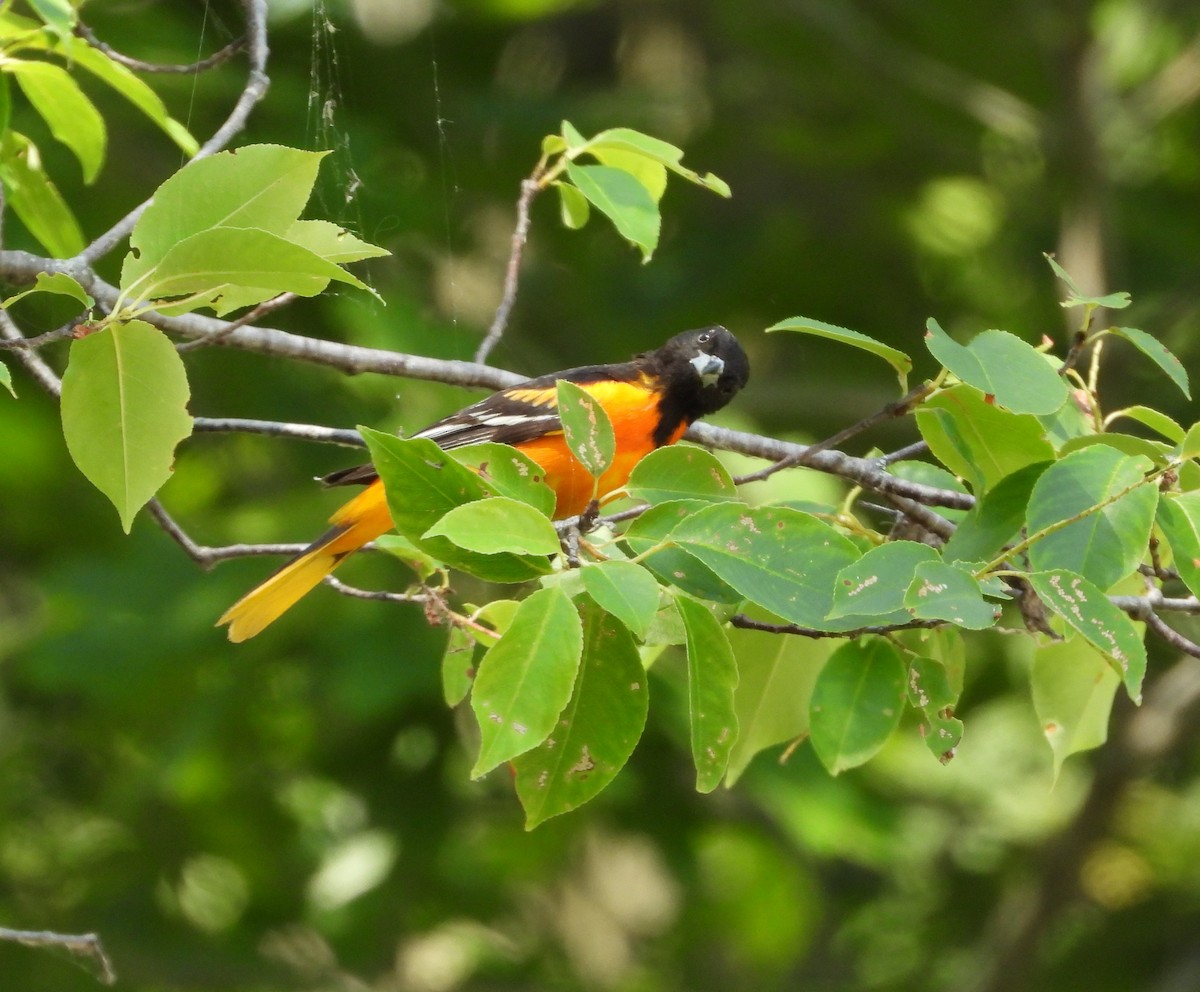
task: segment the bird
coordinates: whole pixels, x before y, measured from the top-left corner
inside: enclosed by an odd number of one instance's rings
[[[621,363],[582,366],[536,377],[495,393],[417,432],[413,437],[426,438],[447,450],[490,441],[513,445],[539,465],[556,499],[553,519],[560,520],[583,514],[594,497],[602,499],[625,486],[636,463],[652,450],[675,443],[695,420],[724,408],[749,381],[749,360],[735,336],[723,326],[716,325],[677,333],[658,348]],[[330,486],[361,484],[367,487],[330,516],[330,529],[230,607],[216,623],[228,626],[228,639],[237,643],[255,636],[294,605],[350,555],[393,528],[382,483],[372,464],[332,472],[320,481]],[[557,381],[571,381],[590,394],[605,411],[614,429],[615,453],[611,463],[597,481],[568,449],[557,407]]]

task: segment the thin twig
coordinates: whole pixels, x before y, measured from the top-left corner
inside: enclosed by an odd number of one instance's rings
[[[123,54],[98,37],[88,25],[78,21],[74,32],[91,46],[104,54],[113,61],[139,72],[162,74],[197,74],[215,67],[229,60],[246,47],[246,38],[238,38],[211,55],[192,64],[162,64],[148,62]]]
[[[517,296],[520,267],[530,225],[530,205],[535,195],[540,191],[539,172],[535,171],[533,175],[522,181],[520,195],[517,202],[517,222],[512,236],[510,256],[507,265],[502,298],[486,335],[480,344],[474,357],[476,363],[484,363],[491,351],[500,340],[507,327],[508,321]]]
[[[197,564],[206,569],[221,561],[237,558],[256,556],[293,556],[301,553],[309,546],[305,544],[238,544],[216,547],[198,544],[176,523],[157,499],[152,499],[145,507],[160,526],[183,550]]]
[[[102,944],[100,937],[96,933],[68,934],[46,931],[34,931],[18,930],[0,927],[0,940],[12,942],[35,948],[60,948],[94,966],[99,981],[106,985],[113,985],[116,981],[116,972]]]
[[[218,418],[196,417],[193,421],[193,433],[248,433],[271,437],[285,437],[315,442],[359,448],[365,447],[365,443],[357,430],[327,427],[319,425],[279,422],[240,418]]]
[[[36,350],[53,343],[71,338],[80,324],[89,319],[87,315],[81,316],[58,328],[33,337],[18,336],[17,338],[0,341],[0,350]]]
[[[742,614],[736,614],[730,617],[729,622],[733,627],[776,634],[789,634],[813,639],[832,638],[843,638],[850,639],[869,634],[886,634],[903,630],[939,627],[948,625],[949,621],[941,619],[915,619],[902,623],[886,625],[871,625],[843,631],[835,631],[821,630],[789,623],[771,623],[760,621]]]
[[[427,589],[417,593],[400,593],[384,590],[368,590],[350,585],[338,579],[331,574],[322,579],[325,584],[340,594],[359,599],[397,603],[417,603],[426,604],[432,602],[435,598]]]
[[[297,293],[285,292],[263,302],[232,321],[227,322],[224,327],[214,330],[211,334],[185,342],[176,345],[176,350],[182,353],[214,345],[241,327],[253,324],[263,317],[285,307],[298,299]]]
[[[14,351],[15,356],[44,391],[56,398],[61,395],[61,379],[36,351],[17,347]],[[10,342],[27,341],[7,311],[0,309],[0,337]]]

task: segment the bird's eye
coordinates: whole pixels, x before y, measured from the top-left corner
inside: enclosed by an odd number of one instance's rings
[[[712,338],[712,331],[706,331],[698,336],[697,343],[703,345],[709,343]]]

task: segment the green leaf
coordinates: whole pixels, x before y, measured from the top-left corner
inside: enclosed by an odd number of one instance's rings
[[[1157,521],[1165,536],[1172,552],[1175,567],[1189,590],[1195,595],[1200,595],[1200,490],[1178,494],[1166,495],[1159,503]]]
[[[467,631],[457,624],[451,624],[447,644],[442,656],[441,671],[443,694],[446,704],[451,707],[456,706],[464,700],[470,692],[475,676],[474,657],[477,642]]]
[[[12,101],[10,85],[7,77],[0,72],[0,135],[8,131],[11,120]]]
[[[62,381],[61,412],[65,439],[71,456],[84,475],[114,503],[127,534],[136,513],[170,477],[176,444],[191,434],[192,422],[186,408],[190,393],[183,364],[171,342],[162,332],[141,320],[111,326],[72,342],[69,364]]]
[[[916,413],[918,427],[934,455],[955,474],[965,479],[977,495],[987,492],[1002,479],[1031,464],[1053,460],[1055,452],[1037,418],[1029,414],[1016,414],[986,402],[983,393],[970,385],[958,385],[942,391],[926,401]]]
[[[829,655],[840,645],[834,638],[811,640],[731,627],[727,634],[736,659],[739,676],[734,696],[734,708],[739,730],[736,742],[730,752],[725,784],[731,788],[741,776],[755,755],[767,748],[805,736],[808,731],[809,702],[817,676]],[[772,622],[778,619],[760,611],[751,610],[755,618]]]
[[[685,626],[687,641],[688,685],[691,742],[693,758],[697,771],[696,791],[709,792],[717,786],[725,773],[730,754],[739,733],[734,705],[734,694],[738,679],[736,661],[722,625],[704,604],[685,595],[676,596],[676,603]]]
[[[826,620],[832,604],[836,578],[842,569],[860,556],[854,545],[828,525],[807,513],[784,507],[749,508],[737,503],[712,504],[687,517],[670,532],[670,541],[704,563],[723,580],[747,598],[791,623],[823,630],[847,629],[844,622]]]
[[[94,105],[67,71],[61,67],[48,62],[11,59],[0,63],[0,70],[12,74],[20,87],[39,114],[46,122],[53,136],[73,152],[81,165],[84,181],[89,184],[94,180],[104,160],[107,136],[103,119]]]
[[[911,584],[905,594],[904,603],[916,618],[945,620],[967,629],[978,630],[993,626],[999,618],[1000,608],[984,599],[978,580],[964,568],[938,561],[932,561],[918,565]]]
[[[1130,698],[1140,704],[1141,688],[1147,662],[1145,645],[1133,621],[1109,601],[1103,592],[1085,578],[1063,568],[1029,574],[1029,581],[1042,602],[1079,633],[1108,660],[1121,677]]]
[[[328,261],[341,265],[369,258],[391,255],[388,250],[361,240],[339,225],[323,220],[297,220],[290,226],[284,236],[286,240],[305,248]]]
[[[558,191],[560,202],[560,217],[564,226],[572,230],[577,230],[586,226],[590,216],[590,208],[587,198],[574,186],[568,183],[555,181],[553,185]]]
[[[647,554],[653,548],[659,546],[674,527],[694,513],[710,504],[699,500],[677,500],[656,504],[648,509],[632,522],[623,538],[634,555],[647,555],[641,562],[665,584],[672,585],[698,598],[727,603],[738,603],[744,598],[720,579],[712,570],[682,549],[668,546]]]
[[[585,566],[581,569],[583,586],[599,606],[621,621],[639,640],[643,641],[659,607],[659,584],[647,569],[636,563],[615,559]]]
[[[988,330],[976,335],[968,345],[962,345],[953,340],[932,317],[927,320],[926,344],[931,354],[959,379],[994,397],[997,403],[1013,412],[1040,415],[1051,415],[1067,400],[1067,385],[1042,354],[1016,336],[1001,330]]]
[[[546,517],[551,517],[555,508],[555,493],[546,483],[544,470],[527,455],[512,446],[493,442],[484,442],[454,449],[450,453],[455,460],[472,469],[498,494],[529,504]]]
[[[909,666],[907,688],[909,703],[923,713],[922,735],[929,750],[943,764],[951,760],[961,741],[963,730],[962,722],[953,717],[953,708],[957,703],[959,691],[953,683],[951,673],[943,662],[933,658],[920,656],[913,659]]]
[[[640,460],[633,470],[625,489],[630,497],[652,503],[659,503],[678,499],[735,500],[739,497],[732,478],[722,463],[707,450],[684,443],[656,449]]]
[[[55,258],[70,258],[82,251],[85,244],[82,232],[70,208],[43,169],[40,153],[35,144],[22,134],[9,130],[0,135],[0,180],[3,184],[6,202],[29,231]]]
[[[390,514],[397,531],[420,549],[442,562],[492,582],[519,582],[550,572],[550,565],[547,557],[538,555],[484,554],[460,549],[444,537],[423,538],[424,534],[449,511],[458,505],[496,495],[490,486],[427,438],[403,439],[360,426],[375,466],[385,486]]]
[[[1186,459],[1192,459],[1200,456],[1200,422],[1194,424],[1188,429],[1179,445],[1179,457]]]
[[[282,146],[265,144],[248,146],[190,162],[163,183],[155,193],[152,202],[139,219],[130,237],[131,252],[125,257],[120,284],[124,291],[158,264],[179,242],[210,228],[256,228],[283,238],[296,222],[311,193],[324,152],[308,152]]]
[[[668,176],[667,169],[660,161],[622,146],[598,143],[594,138],[587,150],[603,165],[619,169],[633,176],[644,186],[656,203],[660,201],[666,189]]]
[[[658,243],[661,221],[657,204],[647,189],[637,178],[622,170],[603,165],[585,166],[568,163],[567,173],[571,181],[594,207],[610,219],[620,235],[641,250],[644,263],[649,261]]]
[[[69,297],[76,300],[86,309],[91,308],[95,301],[74,278],[64,273],[56,273],[38,272],[33,286],[6,299],[0,308],[6,309],[13,304],[31,294],[41,292]]]
[[[863,764],[878,752],[899,724],[905,698],[906,668],[897,649],[882,638],[866,638],[844,644],[833,653],[817,677],[810,704],[810,731],[813,747],[825,768],[834,775]]]
[[[1183,428],[1174,420],[1162,412],[1152,408],[1140,405],[1136,405],[1114,411],[1105,417],[1105,427],[1121,418],[1131,419],[1149,428],[1175,444],[1182,442],[1185,435]]]
[[[1157,487],[1147,482],[1105,507],[1037,540],[1028,551],[1033,569],[1063,568],[1078,573],[1104,590],[1135,570],[1146,553],[1158,498]],[[1030,536],[1061,521],[1068,520],[1138,483],[1149,465],[1145,458],[1127,456],[1109,447],[1095,446],[1072,452],[1046,470],[1033,487],[1026,517],[1026,526]]]
[[[1132,435],[1114,432],[1096,433],[1066,440],[1059,448],[1060,457],[1084,448],[1099,445],[1106,446],[1126,455],[1144,457],[1157,466],[1165,466],[1170,459],[1173,447],[1169,444]]]
[[[727,183],[711,173],[699,174],[682,166],[683,151],[677,147],[661,140],[629,128],[612,128],[599,133],[586,143],[587,150],[603,161],[614,152],[626,152],[660,164],[688,181],[704,187],[726,198],[730,197],[731,192]],[[652,192],[654,187],[648,185]]]
[[[1072,308],[1078,306],[1103,307],[1109,309],[1123,309],[1131,303],[1130,295],[1124,291],[1100,296],[1088,295],[1082,293],[1069,275],[1050,254],[1043,254],[1058,277],[1064,282],[1070,291],[1067,299],[1059,304],[1064,308]]]
[[[572,454],[595,479],[599,479],[612,463],[616,448],[612,424],[599,400],[580,386],[567,380],[557,380],[557,410],[561,419],[564,437]]]
[[[1033,487],[1052,462],[1040,462],[1025,467],[999,481],[987,492],[977,499],[976,505],[961,519],[943,550],[944,560],[970,562],[991,560],[1005,545],[1013,543],[1024,523],[1027,508]]]
[[[29,0],[29,5],[38,16],[73,54],[79,49],[87,47],[83,45],[72,45],[74,28],[77,20],[76,12],[68,0]]]
[[[641,660],[630,634],[617,620],[597,608],[583,610],[583,653],[571,695],[548,739],[515,759],[516,790],[526,814],[526,829],[531,829],[551,817],[579,807],[604,789],[624,766],[642,734],[648,712],[648,684]]]
[[[1191,400],[1188,372],[1178,358],[1157,339],[1140,329],[1129,327],[1113,327],[1108,332],[1126,340],[1150,359],[1165,373],[1187,398]]]
[[[1030,677],[1034,707],[1046,738],[1052,750],[1056,780],[1066,757],[1102,745],[1107,737],[1107,727],[1116,690],[1122,681],[1107,659],[1081,635],[1066,640],[1041,644],[1035,649]]]
[[[500,764],[537,746],[554,731],[559,715],[570,700],[584,645],[580,617],[567,594],[554,587],[538,590],[522,601],[510,625],[498,643],[488,650],[479,663],[472,692],[472,705],[481,730],[480,754],[470,774],[477,779]]]
[[[906,590],[911,586],[918,564],[940,560],[934,548],[916,542],[902,540],[890,542],[871,549],[860,558],[844,568],[837,577],[834,590],[833,603],[829,616],[833,618],[852,616],[865,619],[863,624],[904,622],[910,617],[904,610]]]
[[[907,391],[907,377],[912,368],[912,359],[903,352],[879,342],[862,333],[809,318],[797,316],[779,322],[766,329],[767,332],[782,330],[795,331],[829,339],[866,351],[888,362],[896,371],[902,392]]]
[[[6,365],[0,362],[0,384],[6,388],[14,398],[17,396],[15,389],[12,383],[11,372]]]
[[[560,549],[558,534],[548,518],[526,503],[500,496],[496,496],[456,506],[450,510],[421,536],[426,539],[443,535],[460,548],[485,554],[511,553],[522,555],[555,555]]]
[[[85,44],[72,46],[70,58],[72,62],[88,71],[132,104],[167,135],[189,158],[198,152],[199,144],[183,125],[171,117],[162,101],[152,88],[126,67]]]

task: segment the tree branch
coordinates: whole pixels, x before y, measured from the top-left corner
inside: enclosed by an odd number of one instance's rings
[[[116,983],[116,973],[98,935],[94,933],[68,934],[46,931],[34,931],[18,930],[0,927],[0,940],[12,942],[35,948],[60,948],[91,965],[96,971],[98,980],[107,986]]]

